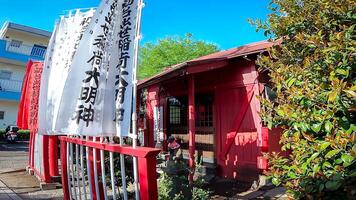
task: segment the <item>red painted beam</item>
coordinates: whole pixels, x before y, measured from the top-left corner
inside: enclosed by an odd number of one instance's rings
[[[188,119],[189,139],[189,168],[190,166],[192,172],[194,172],[195,164],[195,156],[194,158],[195,150],[195,82],[194,75],[192,75],[188,77]],[[194,173],[190,173],[189,176],[189,180],[192,184],[193,180]]]
[[[213,62],[203,63],[196,65],[192,66],[188,66],[186,70],[187,74],[199,73],[204,72],[221,68],[226,66],[230,63],[226,60],[220,60],[222,61],[217,61]]]
[[[158,155],[158,153],[162,150],[158,149],[145,147],[138,147],[134,148],[131,146],[122,145],[116,144],[105,144],[97,142],[81,140],[78,138],[71,138],[63,136],[60,136],[59,139],[66,142],[71,143],[77,144],[94,148],[101,150],[109,151],[132,156],[144,158],[150,157]]]

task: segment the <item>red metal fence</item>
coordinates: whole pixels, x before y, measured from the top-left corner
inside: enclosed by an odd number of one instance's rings
[[[152,148],[140,147],[134,147],[122,145],[102,141],[97,141],[97,138],[87,137],[86,139],[75,137],[60,136],[60,141],[61,149],[62,183],[64,195],[64,199],[95,199],[93,200],[106,199],[128,199],[128,191],[125,172],[129,170],[125,168],[125,160],[131,158],[136,161],[139,167],[133,168],[134,174],[138,174],[134,181],[134,191],[136,199],[147,200],[154,200],[158,199],[157,185],[156,158],[160,150]],[[118,166],[115,166],[115,157],[120,157],[120,171],[121,177],[117,177]],[[117,180],[121,180],[122,187],[118,188]],[[110,174],[107,179],[106,173]]]

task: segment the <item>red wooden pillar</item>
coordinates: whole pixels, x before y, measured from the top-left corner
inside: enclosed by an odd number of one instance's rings
[[[58,145],[57,147],[58,141],[58,137],[56,136],[50,136],[49,139],[49,144],[48,148],[49,152],[49,172],[51,177],[58,176],[59,176],[58,165]]]
[[[36,136],[32,131],[32,136],[31,151],[31,166],[33,170],[34,168],[34,158],[35,156],[34,157],[35,150],[34,152],[36,140]]]
[[[33,168],[33,164],[32,160],[33,156],[33,144],[34,138],[32,137],[34,137],[32,133],[32,130],[29,135],[30,135],[29,142],[29,161],[28,166],[31,168]]]
[[[166,152],[168,151],[167,136],[167,132],[168,116],[169,112],[168,111],[168,106],[167,99],[165,98],[163,98],[163,100],[161,104],[163,107],[163,113],[161,113],[163,116],[163,146],[162,150]]]
[[[101,167],[101,159],[100,150],[98,149],[96,149],[96,158],[97,158],[95,162],[96,162],[97,167],[98,181],[99,193],[100,199],[104,199],[104,190],[103,186],[102,179],[100,178],[102,174]],[[96,141],[98,142],[101,140],[98,138],[96,138]],[[95,186],[95,183],[94,184]]]
[[[42,148],[42,152],[43,172],[44,182],[49,183],[51,181],[50,178],[49,161],[49,153],[47,148],[49,145],[49,136],[45,135],[43,135],[42,138],[42,144],[43,144]]]
[[[195,152],[195,84],[194,75],[190,75],[189,77],[188,75],[188,119],[189,139],[189,166],[192,171],[193,172],[189,174],[189,182],[192,183],[193,181],[194,172],[195,168],[195,160],[194,156]]]
[[[68,200],[66,199],[70,199],[69,189],[71,189],[68,186],[68,181],[67,164],[67,143],[63,140],[60,141],[60,145],[61,153],[60,151],[61,163],[61,178],[62,182],[63,194],[64,194],[63,199]]]
[[[154,200],[158,199],[157,182],[156,161],[156,157],[159,152],[158,150],[157,153],[153,154],[148,157],[138,157],[138,161],[139,171],[138,169],[139,174],[139,178],[140,198],[142,200]]]
[[[92,196],[93,200],[98,200],[96,194],[97,196],[96,191],[95,183],[94,172],[94,163],[93,152],[94,152],[93,148],[89,148],[89,162],[90,160],[89,164],[90,178],[92,185],[91,183]],[[89,140],[93,139],[90,136]]]
[[[154,139],[155,141],[154,134],[154,108],[159,105],[159,101],[158,92],[159,88],[156,86],[152,87],[150,87],[148,88],[148,92],[147,105],[146,103],[147,109],[147,131],[148,131],[147,135],[148,137],[144,139],[148,143],[148,147],[155,147],[156,143],[155,145]]]

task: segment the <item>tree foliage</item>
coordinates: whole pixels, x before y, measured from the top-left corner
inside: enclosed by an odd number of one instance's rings
[[[258,64],[269,72],[273,89],[278,97],[272,102],[268,100],[261,100],[265,110],[261,113],[264,122],[271,128],[276,125],[286,128],[280,140],[284,150],[291,151],[290,157],[281,157],[277,155],[270,155],[270,166],[272,182],[277,185],[284,184],[296,198],[319,199],[346,199],[355,193],[356,164],[355,160],[356,152],[355,100],[356,96],[355,63],[355,42],[356,2],[352,0],[271,0],[270,8],[271,12],[266,22],[256,20],[252,23],[256,25],[258,29],[264,29],[266,35],[283,40],[281,44],[270,49],[268,56],[261,56],[258,60]]]
[[[186,61],[218,51],[218,47],[216,45],[208,43],[204,41],[194,39],[191,34],[186,34],[186,37],[168,37],[158,40],[157,44],[150,43],[146,43],[140,48],[139,65],[138,78],[141,79],[146,78],[161,72],[164,68]]]

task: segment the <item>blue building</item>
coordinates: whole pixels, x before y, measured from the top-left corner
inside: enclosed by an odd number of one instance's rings
[[[51,36],[51,32],[10,22],[6,22],[0,31],[0,128],[6,127],[7,125],[16,124],[19,101],[20,100],[22,83],[26,69],[26,65],[29,60],[43,60],[49,40]]]

